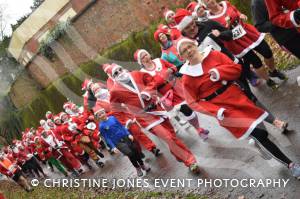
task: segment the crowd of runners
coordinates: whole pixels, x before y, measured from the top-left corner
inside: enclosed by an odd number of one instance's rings
[[[0,155],[0,173],[15,181],[27,191],[33,190],[26,178],[46,178],[48,173],[57,170],[64,176],[79,176],[88,168],[92,169],[94,164],[101,168],[105,166],[103,150],[108,150],[110,154],[121,153],[126,155],[140,177],[151,170],[144,162],[144,150],[151,152],[154,158],[163,155],[172,155],[179,162],[183,164],[193,173],[199,173],[201,166],[189,148],[176,134],[182,125],[187,125],[195,129],[195,139],[209,139],[209,130],[201,127],[198,117],[199,113],[215,117],[220,125],[226,129],[237,139],[251,138],[267,153],[291,171],[292,176],[300,178],[300,165],[289,159],[268,137],[268,132],[262,122],[270,123],[283,132],[287,131],[288,123],[275,116],[252,92],[250,88],[266,83],[269,88],[275,90],[280,86],[277,82],[287,80],[287,76],[276,68],[272,50],[264,38],[266,33],[271,33],[272,36],[284,50],[300,58],[300,35],[298,31],[300,26],[300,1],[265,0],[253,0],[251,4],[254,26],[247,22],[248,18],[228,1],[203,0],[189,3],[185,9],[169,10],[164,11],[165,24],[160,24],[154,34],[154,38],[161,47],[161,58],[153,58],[146,49],[137,49],[133,56],[141,70],[130,71],[115,63],[104,64],[98,69],[104,71],[108,77],[105,83],[86,78],[82,85],[83,97],[83,106],[77,105],[68,100],[63,106],[63,112],[55,114],[48,111],[38,127],[25,129],[20,140],[15,139],[9,146],[2,147]],[[170,153],[162,154],[154,141],[149,138],[148,134],[153,134],[166,143]]]

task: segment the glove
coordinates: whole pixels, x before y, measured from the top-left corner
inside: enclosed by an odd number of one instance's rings
[[[294,12],[294,18],[297,24],[300,25],[300,9],[296,9]]]

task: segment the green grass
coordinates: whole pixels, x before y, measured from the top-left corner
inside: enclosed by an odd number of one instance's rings
[[[203,196],[195,194],[174,193],[170,192],[149,192],[127,191],[121,191],[101,190],[91,189],[93,190],[88,190],[77,188],[50,188],[36,187],[34,191],[30,193],[28,193],[23,190],[17,185],[11,182],[0,182],[0,190],[3,192],[7,199],[62,199],[60,198],[67,199],[131,199],[135,198],[140,199],[159,199],[163,198],[168,199],[178,198],[187,199],[208,199],[208,196]]]

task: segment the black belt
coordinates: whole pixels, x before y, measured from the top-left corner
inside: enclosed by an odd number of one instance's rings
[[[209,101],[213,99],[219,95],[220,95],[226,91],[229,86],[231,86],[232,82],[228,82],[227,84],[218,89],[212,94],[204,98],[203,98],[199,100],[205,101]]]

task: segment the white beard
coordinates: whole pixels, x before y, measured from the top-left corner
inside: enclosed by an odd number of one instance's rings
[[[117,78],[116,76],[116,81],[120,82],[121,83],[128,83],[130,80],[130,76],[128,72],[124,72],[120,74],[119,74]]]

